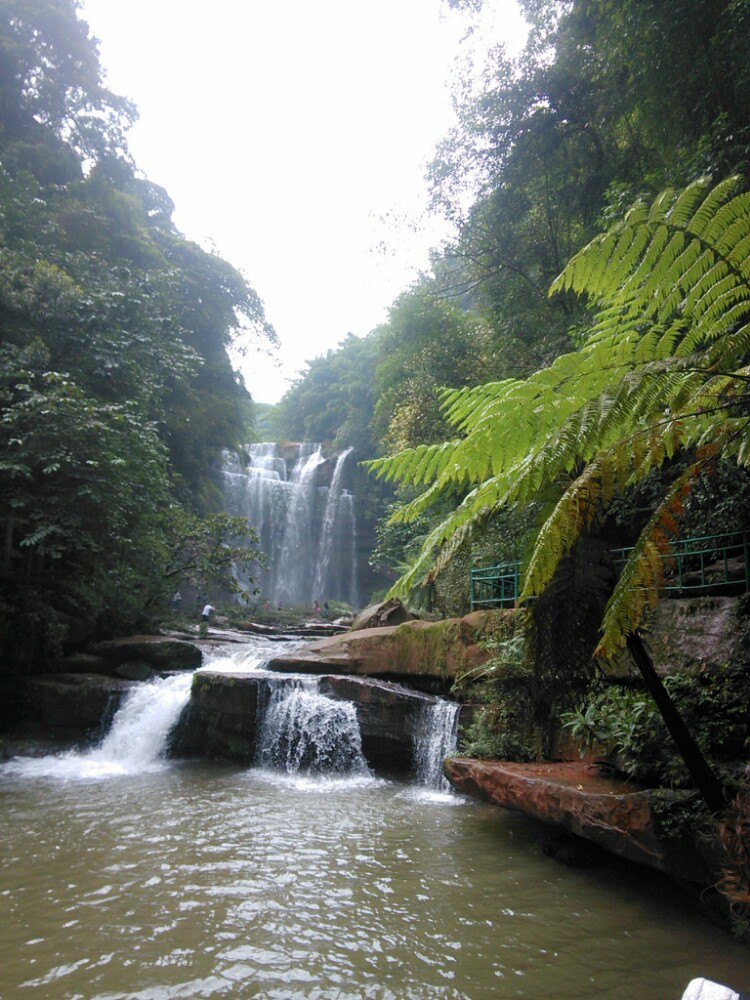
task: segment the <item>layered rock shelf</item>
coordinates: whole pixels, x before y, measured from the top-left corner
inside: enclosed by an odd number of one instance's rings
[[[286,679],[271,680],[261,675],[203,671],[195,675],[190,700],[172,740],[173,753],[216,756],[247,763],[256,758],[259,721],[273,686],[286,683]],[[356,709],[364,758],[377,772],[406,773],[412,768],[414,751],[423,709],[434,704],[436,700],[429,695],[407,689],[397,684],[360,678],[329,675],[320,678],[317,690],[322,696],[353,703]]]
[[[492,612],[475,612],[460,619],[456,618],[436,622],[408,621],[396,626],[370,628],[351,632],[310,644],[303,649],[280,654],[268,663],[270,669],[279,671],[321,674],[336,673],[398,679],[415,686],[431,685],[437,690],[445,689],[462,673],[485,662],[492,655],[481,641],[491,635],[504,616],[515,612]]]
[[[139,682],[131,680],[92,674],[66,674],[57,676],[43,676],[27,679],[23,684],[22,703],[25,716],[30,721],[42,724],[46,729],[70,731],[76,735],[97,734],[118,708],[122,698]]]
[[[625,859],[657,869],[688,885],[704,886],[711,884],[711,873],[703,858],[687,844],[666,843],[657,836],[652,811],[653,791],[604,775],[596,765],[580,761],[525,763],[480,760],[456,757],[445,761],[445,773],[451,783],[462,792],[506,808],[513,809],[593,842],[608,851]]]

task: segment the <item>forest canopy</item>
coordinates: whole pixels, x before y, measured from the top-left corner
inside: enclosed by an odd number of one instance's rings
[[[493,562],[524,557],[550,495],[525,494],[503,509],[477,501],[475,531],[456,536],[438,530],[474,488],[478,458],[472,456],[471,412],[500,434],[502,415],[489,404],[504,384],[524,385],[561,365],[588,341],[597,322],[597,291],[589,303],[566,283],[551,297],[548,290],[583,247],[621,221],[632,204],[651,205],[663,190],[680,191],[702,178],[747,177],[750,166],[750,69],[745,55],[750,38],[750,6],[745,2],[626,0],[523,0],[521,5],[531,30],[526,48],[517,59],[496,46],[480,69],[468,65],[455,93],[457,121],[439,146],[428,170],[433,208],[454,223],[454,237],[433,253],[433,268],[393,305],[387,322],[373,334],[371,373],[374,392],[361,401],[359,425],[368,422],[368,458],[434,446],[435,469],[456,465],[451,490],[435,489],[415,500],[431,477],[396,476],[399,461],[376,466],[401,481],[388,513],[377,526],[385,568],[395,579],[421,551],[420,562],[404,581],[402,592],[427,579],[453,613],[467,607],[469,562],[476,559]],[[664,488],[684,471],[679,454],[648,474],[642,487],[622,487],[605,529],[614,545],[634,542]],[[738,524],[747,512],[745,477],[720,465],[722,486],[713,506],[724,524]],[[516,427],[518,461],[532,454],[529,427],[537,411],[519,398],[509,428]],[[685,515],[704,527],[696,502],[711,508],[711,488],[703,474]],[[280,412],[302,405],[309,385],[306,375],[281,403]],[[424,575],[437,557],[440,575]],[[469,394],[444,395],[443,390],[463,390]]]
[[[275,338],[256,292],[232,265],[184,238],[172,223],[173,204],[165,190],[147,180],[128,152],[127,132],[136,110],[104,86],[97,48],[73,0],[5,0],[0,7],[0,357],[0,513],[5,544],[0,611],[4,625],[0,637],[8,661],[32,660],[94,630],[104,633],[137,625],[171,584],[166,574],[175,518],[216,512],[220,501],[214,480],[222,449],[239,447],[251,434],[252,403],[226,352],[240,328],[266,340]]]

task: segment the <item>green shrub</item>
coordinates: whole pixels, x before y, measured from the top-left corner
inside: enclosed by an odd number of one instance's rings
[[[562,715],[562,722],[583,749],[598,745],[619,770],[646,783],[671,787],[688,787],[691,782],[655,704],[650,696],[639,690],[613,686],[600,690],[575,710]],[[704,754],[720,762],[739,757],[746,751],[748,739],[747,708],[750,697],[750,671],[738,665],[716,673],[676,675],[666,678],[665,684],[679,711]]]

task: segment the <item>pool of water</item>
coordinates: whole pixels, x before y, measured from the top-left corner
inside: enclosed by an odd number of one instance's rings
[[[519,815],[461,798],[370,778],[314,779],[208,763],[182,763],[144,772],[95,777],[6,772],[0,776],[0,902],[2,906],[4,959],[0,966],[0,997],[163,1000],[186,997],[351,998],[610,998],[641,1000],[679,998],[691,977],[706,976],[739,988],[750,989],[750,953],[677,900],[672,886],[647,872],[568,869],[541,854],[537,827]]]

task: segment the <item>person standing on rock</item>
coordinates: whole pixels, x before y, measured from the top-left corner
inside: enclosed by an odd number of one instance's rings
[[[178,591],[176,591],[172,599],[172,608],[173,612],[177,612],[180,610],[182,599],[181,593]]]
[[[323,608],[323,617],[326,619],[330,619],[330,609],[328,601],[324,601]]]
[[[217,609],[208,602],[203,608],[201,615],[201,620],[205,623],[209,623],[210,619],[210,614]]]

